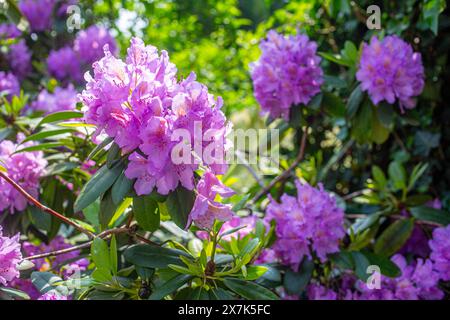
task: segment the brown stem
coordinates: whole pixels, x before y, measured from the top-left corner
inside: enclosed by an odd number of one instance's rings
[[[300,147],[299,152],[295,160],[288,169],[286,169],[283,173],[272,180],[268,185],[255,195],[251,202],[253,204],[255,203],[261,198],[265,195],[270,192],[270,191],[276,184],[285,180],[290,176],[292,169],[293,171],[302,160],[303,160],[305,152],[306,142],[308,134],[308,128],[305,128],[302,138]]]
[[[68,224],[73,226],[81,232],[85,234],[90,238],[94,238],[94,234],[87,230],[68,218],[52,209],[47,207],[41,203],[14,181],[3,172],[0,171],[0,176],[4,179],[18,191],[30,202],[43,211],[50,214],[55,217]]]

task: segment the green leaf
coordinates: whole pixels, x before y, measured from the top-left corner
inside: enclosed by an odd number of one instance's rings
[[[151,232],[155,231],[159,228],[160,222],[160,215],[159,210],[158,203],[151,198],[152,197],[148,196],[140,196],[133,199],[133,208],[134,216],[140,227],[147,231]]]
[[[107,137],[90,152],[87,158],[87,160],[92,159],[96,154],[102,150],[111,143],[114,139],[110,137]]]
[[[383,190],[386,186],[387,184],[387,180],[384,173],[383,172],[378,166],[374,165],[372,167],[372,175],[376,183],[379,190]]]
[[[34,286],[42,293],[46,293],[51,290],[55,290],[59,293],[65,296],[69,294],[67,286],[57,285],[57,283],[63,281],[60,277],[55,275],[54,273],[48,272],[33,272],[31,275],[31,281]]]
[[[350,119],[354,117],[358,111],[361,104],[364,98],[364,94],[361,88],[361,85],[358,85],[352,92],[347,102],[346,111],[347,109],[347,117]]]
[[[112,268],[112,272],[116,277],[118,270],[118,264],[117,247],[117,243],[115,235],[113,235],[110,242],[110,261]]]
[[[105,230],[108,226],[117,209],[117,205],[112,201],[111,191],[109,189],[102,197],[100,202],[99,219],[100,226],[102,227],[102,230]]]
[[[124,171],[118,178],[115,182],[112,188],[112,199],[115,204],[120,204],[126,196],[133,186],[134,180],[131,180],[126,177]]]
[[[383,256],[377,255],[373,253],[368,251],[364,251],[363,254],[367,257],[371,265],[376,265],[380,268],[381,274],[393,278],[398,277],[401,273],[401,271],[397,265],[390,260],[390,259]]]
[[[364,103],[359,109],[355,116],[352,120],[352,134],[356,141],[361,144],[363,143],[370,142],[372,138],[373,114],[372,107],[370,103]]]
[[[223,282],[225,286],[231,290],[244,298],[251,300],[279,300],[278,296],[271,291],[264,287],[253,282],[248,281],[239,279],[229,278],[224,278]]]
[[[157,246],[145,244],[140,244],[132,246],[125,250],[124,255],[125,259],[129,262],[135,265],[143,267],[152,268],[167,268],[169,264],[173,264],[177,265],[184,266],[184,264],[179,257],[180,255],[192,258],[188,254],[181,250],[168,248]]]
[[[113,143],[113,144],[108,151],[107,155],[106,164],[109,167],[107,168],[111,168],[116,162],[119,159],[120,155],[120,147],[115,143]]]
[[[11,297],[16,297],[25,300],[30,300],[30,296],[26,293],[20,290],[12,288],[6,287],[0,287],[0,291],[4,292],[5,293]]]
[[[58,112],[50,114],[46,116],[40,121],[36,127],[40,127],[42,125],[46,123],[54,123],[76,118],[81,118],[83,117],[83,113],[75,111],[60,111],[62,112]]]
[[[64,134],[69,133],[77,131],[73,129],[55,129],[57,130],[42,131],[35,134],[33,134],[29,136],[22,141],[22,143],[24,143],[28,141],[34,141],[44,139],[50,137]]]
[[[404,190],[406,187],[406,173],[404,168],[400,162],[396,161],[390,163],[388,170],[389,178],[393,185],[395,191],[396,190]]]
[[[450,224],[450,213],[445,211],[436,209],[426,206],[416,206],[418,207],[413,207],[409,209],[413,217],[420,221],[425,221],[437,223],[446,226]]]
[[[413,219],[401,219],[396,221],[387,228],[378,238],[374,246],[374,252],[379,255],[390,256],[399,250],[403,246],[410,236],[412,232],[414,227],[414,223]]]
[[[330,255],[330,260],[340,268],[344,270],[350,270],[354,269],[354,264],[352,256],[352,253],[347,251],[341,251]]]
[[[109,271],[112,270],[110,252],[107,244],[106,241],[100,238],[96,237],[93,241],[92,245],[91,246],[91,252],[92,258],[96,267],[101,270]]]
[[[268,270],[268,267],[264,266],[251,266],[247,267],[247,274],[244,279],[250,281],[258,279],[264,275]]]
[[[370,275],[367,273],[367,269],[370,264],[370,261],[361,252],[353,251],[352,250],[351,254],[355,268],[355,273],[360,280],[366,281]]]
[[[421,131],[417,131],[414,138],[414,154],[419,155],[423,157],[427,157],[432,149],[438,147],[440,143],[440,137],[441,137],[440,133],[436,133],[434,134],[430,132],[422,130]]]
[[[52,142],[54,143],[48,142],[50,143],[44,143],[27,147],[19,149],[13,153],[16,154],[24,152],[28,152],[45,150],[49,149],[63,146],[63,144],[59,142]]]
[[[290,269],[287,270],[284,277],[284,287],[289,294],[301,294],[306,287],[310,280],[314,269],[314,263],[308,259],[304,259],[301,264],[299,268],[298,272],[295,272]]]
[[[116,180],[122,171],[124,167],[124,162],[120,162],[110,169],[105,165],[96,172],[94,176],[85,184],[75,202],[74,207],[74,211],[77,212],[82,210],[88,206],[98,198],[102,194],[108,190]]]
[[[163,285],[155,289],[149,298],[149,300],[160,300],[166,296],[177,290],[190,280],[192,279],[192,275],[180,274],[182,275],[178,275],[171,279],[163,283]]]
[[[178,187],[178,188],[169,194],[167,199],[165,203],[169,213],[172,218],[173,222],[182,229],[187,228],[189,214],[194,204],[195,198],[195,193],[181,186]]]
[[[212,296],[212,300],[234,300],[234,297],[227,291],[219,287],[217,288],[212,288],[210,291],[210,296]]]
[[[321,105],[323,108],[330,116],[335,117],[341,118],[345,117],[346,111],[346,107],[344,103],[339,96],[329,92],[323,92],[323,97]]]
[[[353,65],[352,61],[350,61],[347,59],[346,59],[340,55],[331,54],[331,53],[322,52],[318,52],[318,54],[327,60],[328,60],[337,64],[345,66],[350,67]]]

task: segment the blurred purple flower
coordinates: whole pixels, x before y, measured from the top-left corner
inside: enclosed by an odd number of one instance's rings
[[[296,180],[297,192],[297,197],[290,196],[284,193],[279,204],[273,198],[267,208],[265,219],[267,223],[275,219],[276,225],[275,231],[277,239],[271,248],[275,251],[279,259],[285,264],[291,266],[292,270],[297,270],[300,263],[305,256],[311,257],[310,247],[314,250],[323,263],[326,259],[326,254],[339,251],[339,240],[343,238],[345,234],[343,226],[344,213],[342,209],[337,206],[336,201],[330,194],[323,190],[322,184],[318,189],[311,187],[308,183],[303,184]]]
[[[450,225],[445,227],[437,228],[433,231],[433,238],[429,241],[429,245],[432,251],[430,257],[434,264],[434,268],[439,274],[440,279],[446,281],[450,280]]]
[[[420,95],[424,87],[424,70],[420,53],[414,52],[412,47],[397,36],[388,36],[381,40],[374,36],[371,39],[370,44],[364,43],[359,67],[355,77],[361,82],[362,90],[368,91],[372,101],[375,105],[384,100],[393,105],[398,98],[401,111],[415,107],[415,102],[414,97]]]
[[[78,33],[76,38],[74,42],[74,50],[77,54],[82,62],[89,65],[103,57],[103,49],[106,44],[109,44],[109,49],[114,56],[117,52],[117,45],[115,40],[110,34],[108,30],[102,27],[95,25],[91,25],[87,30],[82,30]]]
[[[82,78],[81,74],[81,70],[80,63],[76,54],[71,47],[65,47],[58,50],[52,50],[49,54],[47,61],[47,65],[48,71],[50,75],[61,81],[66,80],[72,80],[76,82],[80,82]]]
[[[25,78],[30,72],[32,68],[31,62],[31,58],[32,54],[31,53],[26,45],[24,40],[20,40],[20,41],[10,46],[8,54],[8,59],[12,72],[20,79]]]
[[[20,88],[18,79],[11,73],[0,71],[0,94],[5,94],[8,99],[15,95],[19,95],[20,93]]]
[[[291,107],[299,107],[298,104],[307,104],[316,94],[320,92],[320,87],[323,82],[323,72],[319,65],[321,60],[316,53],[317,45],[314,41],[310,41],[306,35],[284,36],[272,30],[267,33],[267,40],[263,40],[260,45],[262,53],[260,59],[250,65],[251,75],[253,82],[255,97],[261,106],[264,113],[269,113],[271,117],[276,118],[281,117],[288,119]]]
[[[78,94],[71,83],[67,88],[56,87],[53,93],[50,93],[46,90],[42,90],[39,94],[36,101],[31,104],[31,109],[38,111],[42,111],[46,114],[52,113],[60,111],[70,110],[74,110],[76,108],[76,104],[78,100]]]
[[[20,249],[19,234],[16,235],[10,238],[10,237],[3,236],[2,227],[0,225],[0,285],[6,286],[10,282],[15,279],[19,277],[19,272],[17,268],[18,263],[22,260],[22,255]]]
[[[19,0],[19,8],[30,24],[31,31],[44,31],[50,29],[52,25],[52,21],[51,17],[56,0]]]
[[[13,24],[7,23],[1,23],[0,26],[0,40],[7,39],[16,38],[20,36],[21,35],[21,31]]]

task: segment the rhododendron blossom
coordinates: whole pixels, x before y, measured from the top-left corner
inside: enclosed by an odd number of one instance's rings
[[[75,110],[78,99],[78,94],[72,84],[69,84],[67,88],[57,87],[55,88],[53,93],[50,93],[46,90],[42,90],[39,94],[36,100],[32,103],[31,108],[36,111],[43,111],[45,114],[68,110]]]
[[[397,36],[388,36],[381,40],[374,36],[371,40],[369,44],[364,44],[361,56],[359,68],[355,76],[361,83],[363,90],[368,92],[372,101],[376,105],[384,100],[392,105],[398,98],[401,110],[415,108],[415,102],[413,98],[421,93],[424,87],[424,72],[421,55],[420,53],[414,52],[412,47]]]
[[[98,26],[94,25],[85,30],[81,30],[78,34],[74,42],[74,50],[77,54],[80,60],[84,63],[89,65],[99,59],[103,56],[103,48],[107,43],[112,54],[115,54],[117,51],[117,45],[115,40],[105,28]]]
[[[16,76],[21,79],[25,78],[30,72],[32,68],[31,63],[31,53],[26,45],[24,40],[20,40],[20,41],[10,46],[8,57],[9,62],[11,69]]]
[[[223,204],[214,200],[218,194],[219,195],[224,198],[231,197],[234,193],[232,189],[226,186],[211,172],[206,172],[196,186],[197,192],[197,197],[189,216],[190,221],[194,221],[197,226],[206,229],[211,229],[216,219],[222,221],[227,221],[233,218],[232,206],[228,204]]]
[[[50,75],[61,81],[66,80],[72,80],[78,83],[82,79],[80,63],[76,54],[71,47],[66,46],[58,50],[52,50],[49,54],[47,61],[47,65],[48,71]]]
[[[319,65],[321,60],[316,53],[317,45],[314,41],[310,41],[306,35],[284,36],[272,30],[267,33],[267,40],[263,40],[260,46],[262,54],[259,60],[250,65],[255,95],[257,100],[261,106],[264,113],[269,113],[272,118],[282,117],[288,120],[290,109],[297,106],[299,104],[306,104],[320,91],[320,87],[323,82],[323,72]]]
[[[319,188],[313,188],[308,183],[303,184],[299,181],[296,181],[297,191],[296,197],[285,194],[282,195],[280,203],[272,199],[266,210],[265,220],[269,222],[273,220],[276,222],[276,231],[277,240],[271,248],[282,262],[296,270],[304,257],[311,257],[310,246],[323,263],[326,259],[326,254],[339,251],[339,241],[345,234],[343,226],[344,211],[336,205],[336,200],[319,185]]]
[[[52,22],[51,17],[56,0],[20,0],[19,5],[20,10],[27,19],[30,24],[31,29],[34,31],[44,31],[51,28]]]
[[[20,250],[19,235],[18,234],[10,238],[3,235],[2,226],[0,226],[0,285],[6,286],[10,282],[15,279],[19,277],[19,272],[17,268],[18,263],[22,260],[22,255]]]
[[[194,187],[193,173],[198,167],[191,152],[197,138],[194,131],[194,122],[199,123],[204,131],[217,130],[211,141],[224,140],[227,126],[225,116],[220,110],[222,104],[221,99],[215,100],[206,87],[197,81],[194,73],[179,83],[176,78],[176,68],[169,60],[167,51],[158,52],[154,46],[146,46],[139,38],[133,38],[125,62],[114,57],[105,44],[105,56],[93,64],[94,73],[93,77],[87,72],[85,76],[87,83],[86,88],[80,96],[85,105],[84,109],[86,122],[97,126],[96,136],[105,131],[122,150],[122,154],[129,154],[129,163],[125,173],[129,179],[137,179],[134,187],[138,195],[149,194],[155,187],[160,194],[167,194],[180,184],[191,191]],[[189,158],[188,162],[173,162],[173,153],[180,154]],[[173,134],[179,130],[187,131],[191,138],[187,141]],[[224,173],[225,167],[212,164],[211,169],[216,173]],[[188,144],[187,152],[184,148],[173,150],[181,144]]]
[[[44,158],[42,151],[24,152],[14,154],[17,150],[34,145],[34,142],[28,142],[18,145],[9,140],[5,140],[0,143],[0,161],[7,171],[6,174],[13,180],[34,197],[37,198],[39,194],[39,179],[44,175],[47,162]],[[0,213],[7,209],[12,213],[16,211],[23,211],[27,206],[27,201],[25,197],[11,185],[3,179],[0,179]],[[17,142],[20,143],[24,138],[23,134],[17,135]]]
[[[440,278],[446,281],[450,280],[450,224],[446,227],[436,228],[433,232],[433,238],[428,242],[431,249],[431,253],[430,257],[434,263],[434,268],[439,274]]]
[[[2,95],[6,95],[6,97],[10,98],[14,95],[19,95],[20,93],[20,88],[18,80],[12,73],[5,73],[7,72],[0,71],[0,94]]]

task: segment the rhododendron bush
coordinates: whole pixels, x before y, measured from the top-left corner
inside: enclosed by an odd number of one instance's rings
[[[0,299],[35,300],[179,300],[238,300],[242,299],[339,300],[440,300],[450,298],[450,175],[448,86],[449,18],[442,0],[382,1],[379,14],[366,11],[371,1],[202,1],[132,1],[10,0],[0,2],[0,237]]]

